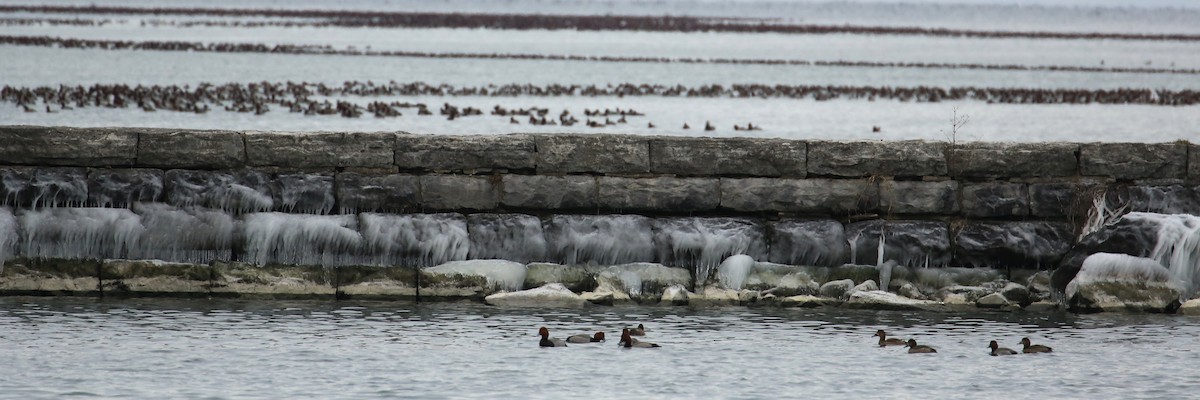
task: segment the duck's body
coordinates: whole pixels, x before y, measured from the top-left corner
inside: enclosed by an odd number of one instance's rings
[[[1023,345],[1022,353],[1047,353],[1052,352],[1052,348],[1048,347],[1049,346],[1031,344],[1030,338],[1025,337],[1019,343]]]
[[[633,339],[630,335],[629,329],[624,329],[622,333],[622,337],[619,343],[620,347],[629,348],[654,348],[661,347],[660,345],[648,342],[640,341]]]
[[[912,354],[927,353],[937,353],[936,349],[929,346],[923,345],[918,345],[915,339],[909,339],[906,345],[909,349],[908,348],[908,353]]]
[[[596,332],[595,334],[590,336],[585,334],[573,335],[567,338],[566,341],[569,343],[584,343],[601,342],[605,341],[605,336],[603,332]]]
[[[879,347],[893,346],[903,346],[908,343],[904,340],[896,338],[887,338],[884,330],[877,330],[876,334],[872,336],[880,337],[878,343]]]
[[[540,347],[565,347],[567,346],[566,342],[561,339],[555,338],[550,338],[548,329],[542,326],[539,330],[539,334],[541,337],[539,344]]]
[[[1015,350],[999,347],[998,343],[994,340],[990,342],[989,347],[991,350],[990,355],[995,356],[1009,355],[1013,355],[1018,354]]]
[[[634,336],[645,336],[645,329],[644,324],[640,324],[635,328],[628,328],[628,331],[629,335]]]

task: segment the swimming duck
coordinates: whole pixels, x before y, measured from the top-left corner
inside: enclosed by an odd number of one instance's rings
[[[902,339],[892,338],[887,338],[884,330],[877,330],[874,336],[879,337],[879,347],[893,346],[900,345],[905,345],[908,343]]]
[[[573,335],[567,338],[566,341],[569,343],[584,343],[601,342],[605,341],[605,336],[603,332],[597,332],[591,336],[585,334]]]
[[[1047,353],[1052,352],[1052,348],[1042,345],[1037,345],[1031,344],[1030,338],[1025,337],[1020,342],[1023,346],[1022,353]]]
[[[1018,354],[1016,351],[1008,348],[1001,348],[995,340],[993,340],[989,343],[989,347],[991,350],[990,355],[994,356],[1009,355],[1013,355]]]
[[[549,330],[545,327],[541,327],[539,330],[539,335],[542,337],[539,343],[540,347],[565,347],[567,346],[566,342],[561,339],[549,337]]]
[[[909,339],[905,347],[909,347],[908,353],[912,354],[919,353],[936,353],[937,351],[933,348],[929,346],[923,345],[918,345],[915,339]]]
[[[620,346],[626,348],[656,348],[661,346],[656,344],[637,340],[632,338],[628,329],[624,329],[622,335],[621,341],[619,343]]]
[[[629,334],[632,336],[645,336],[645,328],[643,324],[639,324],[636,328],[628,328]]]

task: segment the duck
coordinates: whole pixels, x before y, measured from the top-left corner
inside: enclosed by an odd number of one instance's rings
[[[1052,352],[1052,348],[1042,345],[1037,345],[1031,344],[1030,338],[1025,337],[1020,342],[1023,346],[1022,353],[1047,353]]]
[[[994,356],[1009,355],[1013,355],[1018,354],[1015,350],[999,347],[998,343],[994,339],[989,343],[989,347],[991,350],[990,355]]]
[[[908,353],[912,354],[923,353],[937,353],[936,349],[926,345],[918,345],[915,339],[909,339],[905,347],[909,347]]]
[[[632,336],[645,336],[645,328],[643,324],[637,324],[639,325],[635,328],[628,328],[629,334]]]
[[[585,334],[581,334],[569,336],[566,340],[566,342],[571,343],[586,343],[601,342],[605,341],[605,334],[602,332],[596,332],[595,334],[590,336]]]
[[[549,330],[545,327],[541,327],[539,330],[539,334],[541,337],[539,344],[540,347],[567,347],[566,342],[561,339],[549,337]]]
[[[887,338],[884,330],[878,330],[873,336],[879,337],[879,347],[894,346],[898,345],[902,346],[908,343],[902,339],[894,338]]]
[[[661,347],[660,345],[648,342],[640,341],[633,339],[630,335],[630,329],[623,329],[622,337],[620,343],[619,341],[619,346],[626,348],[654,348]]]
[[[705,130],[706,131],[714,131],[716,128],[708,121],[706,121]]]

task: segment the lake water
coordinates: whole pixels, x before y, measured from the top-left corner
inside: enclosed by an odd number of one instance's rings
[[[336,54],[332,55],[46,47],[0,44],[0,85],[18,89],[101,84],[195,87],[202,83],[313,82],[339,87],[347,81],[445,84],[460,87],[488,87],[492,85],[596,85],[641,84],[694,87],[741,84],[843,86],[881,88],[995,88],[1019,92],[1034,89],[1100,91],[1123,89],[1183,92],[1200,90],[1200,40],[1013,38],[844,33],[824,34],[604,31],[322,26],[323,19],[251,15],[200,15],[90,12],[0,11],[0,37],[35,37],[111,41],[155,41],[205,45],[228,43],[326,47],[334,51],[424,53],[420,56]],[[571,95],[507,95],[335,96],[364,108],[370,101],[423,102],[436,109],[443,103],[490,110],[494,107],[549,107],[552,116],[567,110],[582,121],[574,126],[545,126],[488,115],[451,120],[439,115],[417,116],[414,109],[397,118],[306,116],[275,103],[263,114],[224,111],[228,103],[212,104],[207,114],[88,106],[65,109],[55,102],[38,101],[26,110],[11,99],[0,102],[0,121],[6,124],[234,129],[403,131],[428,134],[489,134],[521,132],[623,133],[640,135],[745,136],[803,139],[1038,141],[1124,141],[1163,142],[1200,137],[1200,105],[998,102],[978,100],[906,101],[894,99],[787,97],[752,98],[669,96],[595,96]],[[503,3],[463,0],[442,2],[358,0],[338,3],[336,10],[395,12],[537,13],[571,15],[679,15],[742,18],[753,23],[935,28],[1012,32],[1063,32],[1119,34],[1200,34],[1200,8],[1191,2],[1167,0],[1148,2],[1016,1],[956,4],[941,1],[868,3],[801,1],[574,1],[518,0]],[[297,10],[334,10],[334,6],[318,1],[180,2],[60,1],[51,5]],[[584,109],[635,108],[647,117],[599,128],[585,126]],[[971,119],[954,135],[950,121],[957,112]],[[658,62],[632,62],[595,58],[651,57]],[[38,5],[24,0],[2,0],[0,6]],[[591,57],[584,60],[530,59],[526,57]],[[762,127],[762,131],[735,131],[734,125]],[[75,18],[95,25],[52,23]],[[451,54],[472,54],[472,58],[439,58]],[[710,121],[716,131],[695,130]]]
[[[6,358],[0,365],[0,398],[351,398],[801,398],[1190,398],[1200,389],[1200,371],[1194,339],[1200,332],[1200,321],[1194,317],[1161,315],[1088,315],[976,312],[952,314],[834,309],[601,307],[581,309],[507,309],[467,303],[343,302],[53,298],[0,297],[0,342]],[[545,325],[555,337],[606,330],[609,342],[556,348],[538,348],[536,330]],[[1013,349],[1022,336],[1055,348],[1052,354],[989,357],[986,346],[991,339]],[[878,348],[872,334],[878,329],[936,347],[938,355],[909,355],[899,347]],[[658,349],[618,349],[615,342],[620,328],[639,323],[647,325],[647,340],[664,346]]]

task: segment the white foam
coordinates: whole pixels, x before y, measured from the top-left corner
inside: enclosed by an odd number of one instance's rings
[[[425,272],[447,275],[481,276],[486,278],[488,285],[500,290],[514,291],[519,290],[523,287],[527,271],[526,265],[506,260],[466,260],[464,261],[452,261],[424,269]]]
[[[272,212],[247,214],[243,217],[242,234],[245,240],[244,247],[246,260],[262,266],[269,263],[330,266],[356,264],[359,260],[358,256],[361,252],[362,238],[357,231],[357,219],[352,215],[319,216],[315,215],[297,215]]]
[[[752,257],[745,255],[735,255],[727,258],[722,262],[717,269],[717,275],[719,283],[726,289],[741,290],[746,280],[750,275],[755,265],[755,261]]]
[[[470,243],[465,219],[459,214],[425,214],[399,215],[364,213],[360,216],[365,251],[373,257],[370,263],[374,265],[393,266],[399,265],[423,267],[467,259]]]
[[[17,216],[22,235],[18,253],[24,257],[36,258],[88,259],[127,258],[137,248],[144,231],[140,216],[127,209],[95,208],[47,208],[39,210],[21,210]]]
[[[1186,283],[1175,278],[1173,273],[1154,259],[1121,254],[1105,253],[1096,253],[1087,257],[1084,261],[1079,272],[1067,286],[1065,292],[1066,298],[1072,298],[1080,286],[1098,282],[1124,282],[1141,283],[1153,286],[1162,286],[1182,291],[1186,288]]]

